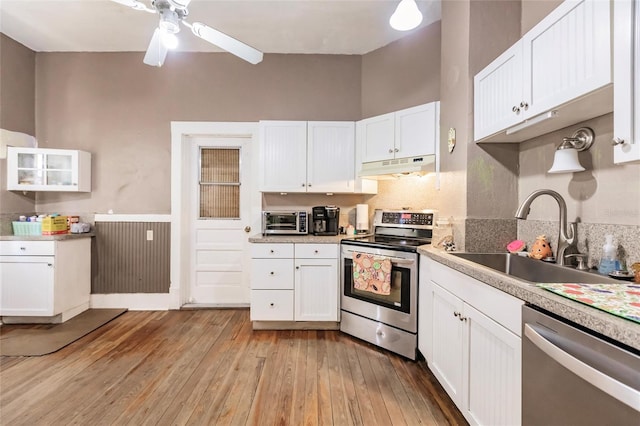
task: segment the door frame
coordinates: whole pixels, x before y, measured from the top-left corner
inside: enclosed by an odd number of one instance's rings
[[[258,122],[171,122],[171,219],[170,292],[169,309],[179,309],[183,305],[188,303],[190,288],[190,260],[189,256],[192,239],[189,217],[190,207],[185,210],[184,206],[190,206],[189,199],[191,195],[189,174],[191,151],[188,144],[191,136],[222,137],[244,137],[251,138],[251,169],[257,171],[259,163]],[[261,195],[258,189],[258,173],[252,173],[250,184],[252,189],[250,193],[250,203],[253,214],[250,225],[254,233],[259,232],[260,225]]]

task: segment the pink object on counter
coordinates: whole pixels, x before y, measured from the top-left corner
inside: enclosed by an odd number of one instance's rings
[[[507,250],[511,253],[516,253],[524,250],[524,249],[526,245],[524,241],[520,240],[515,240],[513,241],[507,245]]]

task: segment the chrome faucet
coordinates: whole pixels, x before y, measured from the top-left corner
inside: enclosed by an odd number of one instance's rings
[[[573,248],[577,250],[576,244],[577,238],[577,226],[575,222],[567,224],[567,209],[565,201],[560,194],[552,190],[545,189],[541,189],[533,192],[526,198],[516,211],[515,216],[518,219],[526,219],[530,211],[530,205],[536,198],[542,195],[549,195],[555,199],[559,206],[559,230],[556,247],[556,263],[559,265],[565,265],[565,253],[569,248]],[[569,225],[569,230],[567,229]]]

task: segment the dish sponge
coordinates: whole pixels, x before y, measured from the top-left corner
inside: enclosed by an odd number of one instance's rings
[[[526,246],[525,242],[521,240],[514,240],[507,245],[507,250],[511,253],[515,253],[520,252],[524,250]]]

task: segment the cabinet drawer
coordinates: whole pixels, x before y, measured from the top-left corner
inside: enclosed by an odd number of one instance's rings
[[[338,244],[295,244],[295,258],[313,258],[338,259]]]
[[[251,278],[251,289],[294,289],[294,263],[293,259],[252,259]]]
[[[251,290],[251,307],[250,312],[252,321],[293,321],[294,317],[293,311],[294,301],[294,294],[293,290]]]
[[[251,252],[252,258],[293,258],[294,253],[293,244],[270,244],[252,243],[251,246]]]
[[[51,256],[55,255],[55,241],[0,241],[0,255],[11,256]]]

